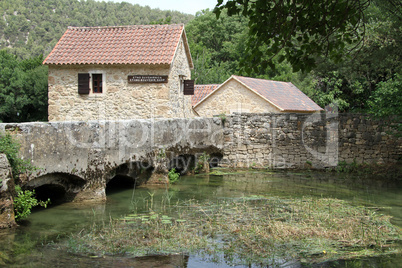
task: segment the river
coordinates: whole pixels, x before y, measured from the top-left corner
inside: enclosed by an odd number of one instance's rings
[[[371,179],[361,177],[330,172],[262,172],[250,170],[246,172],[216,176],[208,175],[186,176],[181,177],[177,183],[168,187],[141,187],[126,189],[113,188],[107,190],[107,202],[103,204],[82,204],[68,203],[52,206],[46,209],[37,209],[29,217],[28,221],[14,230],[6,230],[0,231],[0,266],[15,267],[188,267],[233,267],[223,262],[216,263],[207,258],[196,255],[151,256],[140,258],[130,258],[122,256],[82,256],[66,252],[59,244],[65,241],[69,235],[90,227],[96,222],[107,221],[111,218],[117,218],[130,213],[144,213],[152,206],[153,211],[162,210],[168,201],[171,205],[176,202],[190,199],[197,200],[213,200],[219,198],[229,198],[253,195],[263,195],[285,197],[300,197],[307,196],[336,198],[345,200],[356,206],[381,207],[381,212],[392,216],[391,223],[402,228],[402,183],[391,180]],[[321,264],[316,267],[398,267],[402,261],[402,255],[354,260],[333,262]],[[288,263],[278,263],[277,266],[296,267],[302,267],[301,263],[296,261]],[[251,264],[252,267],[258,267],[257,264]],[[234,267],[251,267],[239,265]]]

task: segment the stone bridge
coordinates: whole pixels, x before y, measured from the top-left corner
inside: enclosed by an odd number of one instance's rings
[[[13,131],[21,145],[20,155],[38,169],[29,175],[21,177],[21,185],[26,188],[35,188],[37,195],[44,194],[44,199],[63,196],[63,201],[106,200],[106,187],[115,183],[131,186],[147,183],[166,183],[167,171],[173,167],[182,174],[191,171],[200,155],[207,153],[222,166],[238,167],[303,169],[308,168],[319,169],[336,167],[339,162],[376,163],[397,163],[402,157],[402,138],[388,133],[394,130],[395,120],[376,120],[366,115],[325,113],[311,114],[290,114],[235,114],[220,118],[171,119],[71,122],[0,124],[0,131]]]
[[[211,118],[207,119],[171,119],[149,120],[103,121],[75,122],[0,124],[0,131],[13,131],[21,145],[20,155],[25,159],[29,160],[36,169],[31,175],[21,177],[22,185],[26,188],[35,188],[38,195],[44,194],[48,197],[58,197],[63,196],[64,201],[85,201],[89,200],[98,201],[105,200],[106,196],[105,192],[106,186],[113,178],[120,178],[120,183],[139,184],[148,182],[157,183],[165,183],[167,171],[173,167],[183,173],[189,171],[195,162],[195,158],[201,154],[205,153],[221,158],[223,145],[223,127],[220,118]]]

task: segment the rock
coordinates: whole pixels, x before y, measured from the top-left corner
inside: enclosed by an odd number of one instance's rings
[[[160,159],[158,162],[158,160],[154,162],[154,169],[150,177],[146,183],[148,185],[164,185],[169,184],[168,172],[166,160],[165,162],[164,159]]]
[[[165,185],[169,184],[169,180],[167,174],[156,173],[152,173],[151,177],[149,179],[146,183],[148,185]]]
[[[0,228],[7,228],[12,227],[16,225],[15,220],[13,203],[13,199],[12,195],[15,190],[14,181],[12,177],[12,173],[10,165],[7,158],[5,154],[0,154],[0,182],[1,180],[0,189]]]

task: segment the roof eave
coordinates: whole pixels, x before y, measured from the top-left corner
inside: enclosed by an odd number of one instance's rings
[[[188,42],[187,35],[186,37],[185,27],[183,26],[182,36],[183,38],[183,42],[185,47],[187,58],[188,56],[189,65],[190,69],[194,69],[194,66],[189,45]]]
[[[314,113],[323,111],[322,107],[321,109],[317,110],[306,110],[308,109],[304,110],[289,110],[285,109],[281,112],[296,113]]]
[[[99,65],[108,66],[115,65],[113,66],[130,65],[138,65],[145,66],[143,65],[156,66],[164,66],[168,67],[172,65],[168,63],[161,63],[157,64],[153,63],[43,63],[44,65],[53,66],[86,66]]]

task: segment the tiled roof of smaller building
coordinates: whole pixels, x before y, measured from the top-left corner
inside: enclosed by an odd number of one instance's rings
[[[283,112],[311,112],[323,110],[323,109],[290,82],[285,82],[262,79],[252,78],[233,75],[221,85],[199,85],[195,86],[195,91],[192,100],[192,105],[195,107],[209,97],[213,97],[214,93],[224,87],[224,85],[233,79],[238,82],[264,99]]]
[[[300,90],[296,87],[290,82],[272,81],[273,80],[260,79],[238,76],[232,76],[236,79],[245,85],[249,88],[255,91],[280,109],[280,110],[290,112],[304,112],[319,111],[323,109],[319,106]]]
[[[193,66],[185,34],[184,25],[134,25],[132,26],[83,27],[69,27],[43,63],[46,64],[67,65],[72,64],[171,64],[178,46],[181,37],[183,36],[184,44],[191,69]]]
[[[192,95],[191,100],[192,106],[194,106],[203,99],[209,94],[217,88],[221,84],[208,84],[204,85],[195,85],[194,90],[194,95]]]

